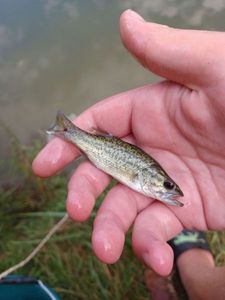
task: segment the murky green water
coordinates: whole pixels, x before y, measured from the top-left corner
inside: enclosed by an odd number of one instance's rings
[[[132,8],[139,12],[146,18],[153,21],[184,28],[200,28],[214,30],[225,30],[225,0],[114,0],[74,0],[0,0],[0,119],[8,124],[24,143],[36,134],[38,129],[47,127],[53,120],[56,112],[59,108],[68,113],[72,112],[78,114],[87,107],[104,97],[154,81],[156,78],[141,67],[128,54],[120,42],[118,23],[119,16],[124,9]]]

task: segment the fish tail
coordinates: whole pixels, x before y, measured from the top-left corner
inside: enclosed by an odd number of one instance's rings
[[[61,130],[65,131],[69,131],[70,129],[74,129],[75,127],[75,126],[70,119],[66,117],[66,116],[63,112],[59,111],[57,112],[56,121],[56,125],[58,125]]]
[[[56,120],[55,124],[46,131],[47,134],[51,134],[60,136],[65,134],[65,132],[74,130],[77,128],[72,122],[72,121],[67,118],[63,112],[59,111],[57,113]]]

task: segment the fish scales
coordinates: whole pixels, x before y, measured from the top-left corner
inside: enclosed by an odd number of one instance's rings
[[[162,168],[157,161],[141,149],[116,137],[108,135],[91,134],[77,127],[62,113],[58,112],[55,125],[46,132],[52,134],[76,145],[81,151],[85,153],[89,160],[97,167],[132,189],[145,195],[156,199],[168,204],[178,206],[182,206],[183,204],[175,198],[184,195],[179,187]]]
[[[139,157],[135,148],[132,147],[128,148],[124,147],[124,144],[119,144],[117,139],[113,137],[107,138],[104,137],[100,139],[100,146],[99,144],[99,140],[95,141],[98,137],[94,137],[94,141],[90,141],[89,148],[88,150],[86,147],[85,151],[90,160],[94,161],[98,164],[104,164],[105,167],[114,165],[117,168],[123,168],[126,170],[131,169],[129,170],[134,170],[140,168],[142,164],[144,166],[143,156]],[[95,153],[95,147],[98,150]],[[79,142],[77,144],[79,147]]]

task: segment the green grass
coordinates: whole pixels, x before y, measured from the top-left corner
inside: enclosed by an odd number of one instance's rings
[[[132,252],[129,233],[127,238],[124,252],[119,262],[113,265],[107,265],[100,262],[93,254],[91,244],[92,223],[97,209],[104,198],[106,190],[98,200],[96,207],[89,221],[82,224],[74,223],[69,220],[38,254],[33,260],[24,267],[16,272],[18,274],[31,275],[39,278],[57,291],[63,299],[97,299],[124,299],[137,299],[142,300],[150,298],[144,283],[144,268],[137,260]],[[24,259],[33,249],[46,233],[65,213],[66,186],[68,179],[67,171],[53,178],[42,180],[33,175],[31,169],[31,161],[41,147],[40,141],[34,141],[32,146],[26,147],[21,145],[15,136],[8,131],[12,147],[12,156],[8,164],[12,176],[19,179],[19,183],[0,186],[0,230],[1,234],[0,253],[0,272]],[[225,265],[225,233],[214,232],[207,234],[216,260],[217,265]],[[179,287],[179,294],[183,295],[182,291]],[[184,295],[179,297],[184,300]]]

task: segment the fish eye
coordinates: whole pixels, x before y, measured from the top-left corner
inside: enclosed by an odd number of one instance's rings
[[[174,183],[170,182],[172,181],[166,180],[165,180],[163,184],[164,186],[167,190],[171,190],[175,187]]]

